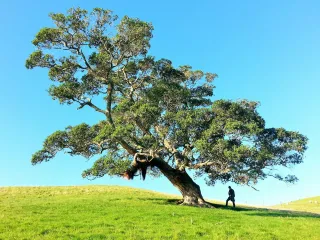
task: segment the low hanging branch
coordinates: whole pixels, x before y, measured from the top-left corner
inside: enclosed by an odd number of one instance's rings
[[[154,158],[155,157],[147,153],[136,153],[133,160],[130,168],[126,170],[124,174],[123,175],[124,178],[128,180],[133,179],[137,171],[140,170],[141,174],[143,180],[145,180],[146,175],[148,166],[149,167],[152,167],[151,168],[155,166],[152,161]]]

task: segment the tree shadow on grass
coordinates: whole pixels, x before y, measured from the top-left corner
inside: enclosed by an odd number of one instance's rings
[[[239,206],[234,208],[230,206],[226,206],[222,204],[213,203],[209,202],[210,205],[217,209],[222,209],[232,211],[241,212],[245,212],[244,214],[252,216],[271,217],[295,218],[319,218],[320,220],[320,214],[308,212],[298,211],[281,210],[275,209],[262,208],[243,206]],[[140,200],[152,201],[157,204],[166,205],[175,205],[179,204],[180,200],[181,199],[174,199],[154,198],[141,198]]]
[[[253,207],[243,206],[239,206],[235,208],[229,207],[224,206],[226,205],[218,204],[214,204],[213,203],[214,207],[224,209],[241,212],[245,212],[246,215],[254,216],[269,217],[299,218],[320,218],[320,214],[309,212],[297,211],[283,210],[275,209],[263,208]]]

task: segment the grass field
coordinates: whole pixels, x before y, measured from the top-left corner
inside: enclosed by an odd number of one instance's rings
[[[249,208],[242,207],[234,210],[217,205],[215,209],[180,206],[175,204],[176,197],[138,189],[122,187],[100,186],[81,186],[77,187],[8,187],[0,188],[0,239],[119,239],[244,239],[320,239],[320,214]]]
[[[317,197],[307,198],[299,200],[286,203],[279,205],[274,206],[273,208],[284,209],[284,210],[299,211],[311,212],[320,214],[320,196]]]

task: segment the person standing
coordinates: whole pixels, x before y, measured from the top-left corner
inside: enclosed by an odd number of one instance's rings
[[[233,204],[233,207],[235,207],[235,191],[230,187],[232,186],[227,187],[229,188],[228,196],[229,194],[229,196],[227,200],[226,201],[226,206],[228,206],[228,201],[231,200]]]

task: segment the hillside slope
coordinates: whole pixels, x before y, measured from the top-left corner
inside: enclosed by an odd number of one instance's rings
[[[273,206],[274,209],[282,209],[296,211],[300,211],[311,212],[320,214],[320,196],[316,196],[318,197],[314,197],[302,199],[295,201],[290,202],[281,204],[279,205]]]
[[[0,239],[128,239],[256,239],[320,239],[320,216],[315,214],[262,209],[238,208],[234,210],[217,205],[214,209],[183,206],[176,205],[174,196],[169,196],[153,192],[131,188],[110,186],[80,186],[78,187],[10,187],[0,188]]]

